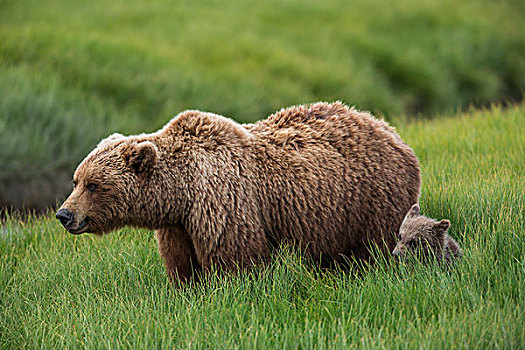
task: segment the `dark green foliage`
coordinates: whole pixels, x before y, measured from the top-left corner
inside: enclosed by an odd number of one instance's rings
[[[0,1],[0,205],[39,207],[64,197],[74,167],[102,137],[116,131],[129,133],[154,131],[183,109],[194,108],[216,112],[247,123],[262,118],[282,107],[321,100],[340,100],[388,117],[401,114],[426,116],[496,101],[521,99],[525,83],[525,8],[520,1],[463,1],[405,0],[394,2],[382,0],[334,1],[230,1],[226,4],[222,1],[69,1]]]

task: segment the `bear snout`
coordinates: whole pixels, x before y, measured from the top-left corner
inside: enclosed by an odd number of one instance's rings
[[[56,215],[57,218],[66,229],[72,234],[79,234],[84,232],[90,220],[87,216],[82,220],[74,228],[75,222],[75,217],[74,213],[66,209],[59,209]]]
[[[56,217],[67,230],[71,225],[74,219],[74,214],[68,210],[66,209],[59,209],[56,214]]]
[[[403,247],[400,247],[399,243],[394,249],[392,252],[393,257],[398,260],[401,259],[404,253],[404,251]]]

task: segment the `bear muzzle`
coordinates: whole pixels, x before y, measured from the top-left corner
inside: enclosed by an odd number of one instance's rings
[[[72,234],[80,234],[84,232],[89,222],[89,217],[85,217],[75,228],[75,214],[67,209],[59,209],[56,214],[56,217],[67,230]]]
[[[74,217],[73,213],[66,209],[59,209],[56,214],[56,217],[61,223],[65,228],[68,228],[70,226],[74,219]]]
[[[405,251],[404,247],[403,247],[398,244],[392,252],[393,257],[397,260],[401,259],[404,255]]]

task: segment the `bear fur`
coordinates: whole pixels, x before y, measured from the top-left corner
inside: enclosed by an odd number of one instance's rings
[[[442,265],[449,266],[462,258],[462,251],[457,242],[447,234],[450,224],[450,220],[444,220],[438,221],[421,215],[419,205],[415,203],[405,216],[400,229],[400,240],[391,254],[399,258],[405,259],[411,256],[418,258],[424,263],[435,257]]]
[[[341,262],[348,258],[368,259],[373,244],[389,251],[393,248],[404,214],[419,197],[420,185],[420,171],[418,161],[413,151],[385,122],[338,102],[315,104],[284,109],[259,122],[242,125],[222,116],[198,111],[186,111],[176,116],[162,129],[154,133],[131,136],[113,135],[102,141],[80,164],[74,174],[75,189],[61,207],[60,220],[71,233],[91,232],[101,234],[126,225],[155,229],[160,253],[171,277],[185,279],[192,275],[192,271],[209,268],[212,263],[228,268],[248,265],[268,259],[270,248],[285,243],[294,245],[314,258],[322,258],[322,262]]]

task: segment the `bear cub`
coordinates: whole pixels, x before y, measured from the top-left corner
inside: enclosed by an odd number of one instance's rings
[[[411,256],[422,262],[428,262],[433,258],[437,259],[439,263],[446,266],[450,266],[461,259],[462,255],[462,251],[457,242],[447,234],[450,224],[450,220],[444,220],[438,221],[421,215],[419,205],[415,203],[405,216],[400,228],[400,239],[392,253],[397,259],[404,260]]]

